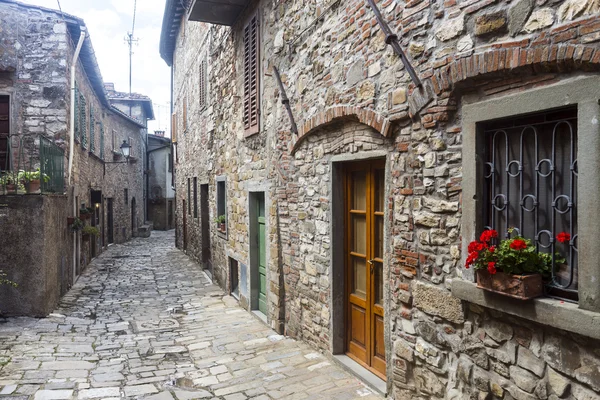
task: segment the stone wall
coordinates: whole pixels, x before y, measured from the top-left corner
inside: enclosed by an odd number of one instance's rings
[[[0,267],[18,287],[2,286],[0,293],[0,314],[8,316],[15,315],[46,316],[58,302],[59,298],[70,286],[72,270],[70,242],[67,237],[68,229],[66,225],[67,209],[67,196],[21,196],[13,195],[11,196],[0,196],[0,229],[4,234],[4,244],[0,253]]]
[[[229,285],[227,256],[251,266],[249,230],[249,193],[258,188],[266,191],[269,229],[268,272],[268,320],[270,325],[298,337],[327,352],[336,352],[336,326],[343,322],[335,310],[332,253],[336,236],[331,215],[342,205],[333,203],[330,183],[333,155],[345,155],[347,161],[371,154],[386,158],[387,190],[385,286],[384,287],[388,394],[394,399],[544,399],[553,398],[590,399],[598,397],[596,341],[461,301],[450,293],[451,280],[462,275],[462,136],[461,104],[518,93],[600,70],[598,5],[591,1],[440,1],[418,0],[409,2],[381,1],[379,5],[434,100],[417,110],[424,91],[416,89],[399,58],[387,46],[371,10],[360,0],[254,2],[231,29],[186,21],[179,34],[174,65],[174,109],[178,116],[177,195],[178,246],[183,247],[182,202],[187,199],[187,179],[197,176],[199,183],[210,183],[211,221],[216,214],[216,176],[227,177],[228,236],[219,235],[211,222],[211,261],[219,284]],[[261,24],[261,128],[258,134],[245,139],[242,121],[242,30],[245,20],[258,9]],[[290,133],[290,124],[271,70],[278,65],[300,131],[298,137]],[[200,224],[187,215],[187,253],[201,259]],[[203,59],[208,59],[208,108],[199,108],[197,70]],[[187,131],[182,120],[184,101],[187,105]]]

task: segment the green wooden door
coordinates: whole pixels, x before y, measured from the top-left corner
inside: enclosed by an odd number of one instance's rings
[[[264,195],[259,195],[257,198],[257,203],[258,211],[257,209],[258,221],[258,246],[259,260],[258,264],[259,280],[259,297],[258,302],[260,311],[265,314],[267,313],[266,298],[266,249],[265,234],[266,230],[265,225],[265,208]]]

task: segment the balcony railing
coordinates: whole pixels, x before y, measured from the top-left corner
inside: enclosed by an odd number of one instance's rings
[[[40,136],[35,138],[29,136],[16,139],[12,137],[8,144],[8,155],[17,154],[16,159],[7,158],[7,163],[0,172],[0,195],[44,194],[55,193],[60,194],[64,193],[64,150],[45,137]],[[15,153],[12,148],[14,143],[19,143]]]

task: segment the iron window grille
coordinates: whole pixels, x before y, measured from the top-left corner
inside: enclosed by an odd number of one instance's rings
[[[510,237],[509,229],[514,228],[513,235],[518,234],[532,240],[537,250],[553,254],[551,281],[546,285],[548,295],[553,295],[577,301],[577,153],[577,108],[555,110],[485,123],[482,127],[484,137],[483,192],[483,229],[494,229],[499,232],[499,240]],[[568,232],[571,238],[567,243],[558,243],[555,236],[560,232]],[[565,257],[566,264],[557,264],[555,252]]]

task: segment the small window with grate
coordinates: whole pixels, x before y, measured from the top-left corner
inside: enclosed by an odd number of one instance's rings
[[[558,253],[567,260],[563,265],[553,261],[552,279],[547,286],[549,295],[554,294],[567,299],[577,300],[577,132],[577,109],[573,107],[488,122],[480,126],[484,139],[482,174],[484,179],[482,221],[483,229],[497,229],[501,240],[508,237],[510,228],[514,228],[513,234],[519,234],[531,240],[539,252]],[[559,232],[570,233],[571,240],[560,244],[555,238]]]
[[[259,61],[259,31],[258,16],[254,15],[244,29],[243,39],[244,53],[243,59],[244,75],[244,92],[243,117],[246,137],[259,132],[260,100],[259,92],[260,88]]]

